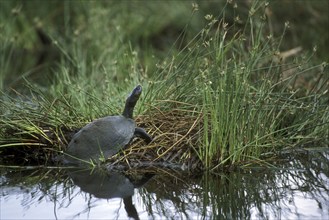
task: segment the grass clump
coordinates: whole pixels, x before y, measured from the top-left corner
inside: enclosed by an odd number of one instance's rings
[[[197,9],[206,9],[193,3],[193,16],[189,21],[194,24],[195,16],[206,23],[201,31],[192,35],[188,28],[195,30],[195,25],[185,25],[177,41],[167,50],[165,57],[162,46],[156,53],[156,48],[146,44],[156,33],[147,32],[139,34],[128,40],[132,30],[137,33],[140,20],[136,19],[136,26],[132,23],[127,30],[119,28],[105,39],[101,33],[93,29],[95,33],[83,29],[88,37],[75,38],[71,44],[52,36],[56,42],[55,46],[61,55],[52,84],[46,87],[41,87],[33,84],[27,79],[29,93],[22,95],[18,92],[10,96],[4,93],[1,103],[1,129],[0,140],[1,154],[16,156],[16,152],[35,152],[28,155],[38,156],[38,151],[48,162],[55,152],[59,153],[64,150],[74,131],[92,120],[103,116],[121,113],[126,94],[137,84],[142,84],[144,92],[135,112],[137,124],[145,128],[156,139],[149,145],[145,146],[139,141],[134,142],[130,148],[108,160],[113,164],[121,164],[131,167],[161,165],[192,169],[200,168],[213,169],[253,163],[265,163],[264,156],[271,156],[283,149],[291,149],[295,147],[306,147],[315,143],[323,145],[328,144],[329,121],[328,96],[328,68],[326,62],[313,63],[316,51],[309,52],[295,45],[283,50],[282,45],[289,30],[290,23],[281,23],[284,33],[278,34],[268,27],[272,25],[268,12],[269,4],[261,2],[255,2],[245,7],[242,12],[237,10],[237,5],[227,2],[218,15],[198,13]],[[95,15],[90,21],[81,16],[82,24],[93,24],[93,19],[116,15],[112,10],[126,8],[124,3],[114,4],[111,10],[105,10],[101,4],[89,11],[84,11],[86,17]],[[106,21],[105,27],[122,27],[119,18]],[[158,23],[161,27],[148,29],[163,30],[168,24]],[[87,42],[91,43],[89,51],[81,45]],[[144,43],[140,45],[140,39],[144,39]],[[89,40],[95,36],[95,42]],[[148,24],[151,28],[156,24]]]

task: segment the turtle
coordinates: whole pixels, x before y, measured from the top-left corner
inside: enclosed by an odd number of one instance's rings
[[[126,100],[124,109],[122,115],[109,116],[97,119],[86,125],[74,135],[67,148],[64,158],[64,162],[67,163],[81,164],[85,161],[97,161],[101,158],[107,158],[117,153],[122,149],[126,148],[128,144],[132,141],[134,137],[141,137],[146,143],[150,143],[152,141],[152,137],[142,128],[136,126],[136,123],[133,118],[133,110],[142,92],[142,88],[139,84],[133,90]]]

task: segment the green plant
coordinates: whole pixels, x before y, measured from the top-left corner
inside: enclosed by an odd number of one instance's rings
[[[326,144],[329,120],[327,103],[328,83],[328,70],[326,62],[314,65],[313,60],[315,52],[303,51],[299,46],[282,52],[282,45],[286,40],[289,23],[281,23],[284,32],[279,35],[268,26],[273,25],[265,12],[269,7],[268,3],[256,1],[247,6],[240,17],[238,7],[228,1],[215,16],[197,11],[198,6],[194,4],[191,15],[187,20],[189,22],[181,28],[175,43],[164,51],[157,51],[149,45],[140,44],[141,39],[146,42],[169,24],[163,24],[163,18],[157,18],[146,26],[153,27],[146,33],[140,30],[141,14],[132,14],[125,2],[115,3],[99,3],[92,7],[89,3],[78,5],[83,13],[76,13],[70,2],[64,4],[65,33],[48,30],[48,34],[53,46],[60,55],[56,68],[52,69],[54,76],[50,81],[50,85],[42,86],[32,81],[29,73],[19,78],[26,85],[23,91],[19,88],[4,91],[1,98],[0,153],[11,156],[15,150],[32,157],[24,157],[28,161],[37,153],[42,156],[44,162],[48,162],[53,154],[62,152],[75,131],[92,120],[101,116],[121,113],[126,95],[137,84],[142,84],[144,91],[136,110],[137,122],[143,124],[155,138],[154,142],[146,147],[141,147],[138,142],[134,142],[128,153],[115,159],[124,163],[146,160],[156,163],[169,162],[194,167],[200,166],[209,169],[213,169],[237,165],[247,165],[251,162],[266,163],[265,156],[273,155],[280,150],[315,143]],[[0,64],[7,72],[13,60],[10,50],[3,50],[5,55]],[[185,3],[181,3],[170,19],[175,21],[182,10],[186,13]],[[121,10],[125,11],[124,17],[134,16],[131,23],[121,17],[117,12]],[[195,28],[206,22],[200,33],[195,34]],[[11,48],[11,44],[4,40],[3,48]],[[150,13],[153,5],[143,9]],[[166,5],[165,11],[170,13],[170,7]],[[107,18],[101,26],[98,21]],[[90,6],[92,10],[84,10]],[[3,74],[1,80],[7,77]]]

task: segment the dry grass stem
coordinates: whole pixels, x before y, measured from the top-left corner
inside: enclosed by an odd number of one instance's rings
[[[147,146],[140,140],[135,141],[121,154],[116,155],[109,159],[111,166],[120,164],[129,168],[134,167],[154,166],[163,167],[189,169],[201,168],[201,163],[200,159],[196,153],[195,148],[199,147],[200,130],[202,119],[201,113],[195,116],[188,115],[183,111],[176,109],[170,111],[160,111],[148,116],[139,116],[136,120],[139,125],[147,130],[155,139]]]

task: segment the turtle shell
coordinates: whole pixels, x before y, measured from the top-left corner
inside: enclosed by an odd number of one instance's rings
[[[107,158],[117,153],[119,150],[124,148],[130,141],[133,138],[136,125],[134,120],[123,116],[110,116],[98,119],[88,124],[75,134],[72,139],[68,146],[65,159],[70,162],[75,161],[76,163],[76,158],[89,161],[90,159],[98,161],[103,156]]]

